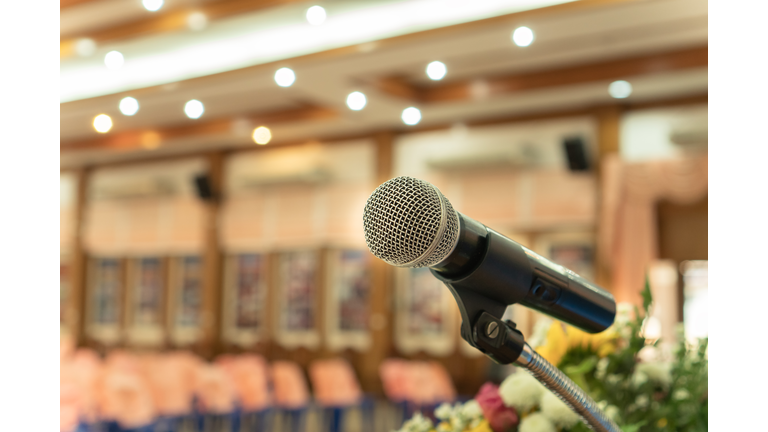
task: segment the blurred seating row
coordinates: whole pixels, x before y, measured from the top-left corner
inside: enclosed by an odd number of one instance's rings
[[[159,353],[135,353],[123,350],[112,350],[103,359],[92,350],[73,348],[62,343],[60,373],[60,419],[62,432],[174,432],[178,431],[203,432],[279,431],[294,432],[344,432],[345,419],[353,410],[357,415],[357,430],[378,431],[384,422],[396,427],[415,411],[430,411],[439,403],[456,400],[454,387],[446,370],[439,363],[388,359],[380,365],[380,374],[387,400],[378,400],[363,393],[351,364],[340,358],[316,360],[307,368],[313,398],[303,371],[295,362],[275,361],[270,364],[262,357],[254,354],[222,355],[209,363],[187,351]]]

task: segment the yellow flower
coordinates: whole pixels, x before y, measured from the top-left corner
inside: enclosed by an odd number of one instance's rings
[[[483,420],[483,421],[479,423],[476,427],[472,428],[469,432],[493,432],[487,420]]]
[[[538,353],[553,365],[557,365],[570,348],[579,347],[595,350],[599,357],[603,357],[611,353],[615,350],[615,341],[618,336],[612,328],[597,334],[590,334],[574,327],[566,326],[558,322],[553,322],[547,333],[545,344],[535,349]]]
[[[660,428],[664,428],[667,424],[668,423],[666,418],[662,418],[657,422],[657,426]]]

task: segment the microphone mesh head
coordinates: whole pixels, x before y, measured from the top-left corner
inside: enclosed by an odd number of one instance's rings
[[[449,202],[436,187],[425,181],[403,176],[392,179],[379,186],[368,199],[364,212],[364,227],[366,244],[373,255],[392,265],[402,267],[422,267],[431,266],[444,260],[454,248],[458,238],[459,225],[457,214]]]

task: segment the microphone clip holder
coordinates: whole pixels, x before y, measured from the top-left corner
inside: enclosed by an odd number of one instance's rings
[[[522,333],[516,329],[516,324],[510,320],[502,320],[503,313],[507,306],[501,303],[463,287],[455,286],[446,281],[446,285],[452,294],[458,306],[462,317],[461,330],[461,336],[472,346],[478,349],[500,364],[509,364],[515,362],[523,351],[525,343]]]

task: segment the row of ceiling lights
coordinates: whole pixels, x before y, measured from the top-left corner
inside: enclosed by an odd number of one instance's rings
[[[518,47],[526,47],[532,44],[535,37],[533,31],[529,27],[522,26],[515,29],[511,35],[511,39]],[[289,87],[294,84],[296,77],[295,72],[291,68],[283,67],[276,71],[274,79],[279,87]],[[632,93],[632,85],[626,81],[620,80],[609,84],[609,94],[615,98],[626,98]],[[436,81],[441,80],[447,75],[447,67],[443,62],[433,61],[427,65],[425,72],[429,79]],[[307,8],[306,19],[312,25],[321,25],[325,20],[327,16],[325,9],[318,5]],[[351,110],[358,111],[363,109],[367,103],[366,95],[359,91],[354,91],[347,96],[346,101],[347,105]],[[105,66],[111,70],[121,69],[125,61],[121,52],[112,50],[106,54],[104,60]],[[184,107],[185,114],[192,119],[199,119],[204,112],[204,105],[198,100],[194,99],[187,102]],[[421,111],[415,107],[408,107],[401,112],[401,119],[407,125],[417,125],[421,119]],[[139,108],[138,101],[130,96],[121,100],[119,106],[121,113],[127,116],[131,116],[137,113]],[[112,119],[107,114],[101,114],[95,117],[93,125],[97,132],[104,133],[108,132],[112,126]],[[189,15],[188,23],[191,29],[203,29],[207,23],[207,17],[199,11]],[[271,133],[268,128],[261,126],[254,129],[252,137],[257,144],[267,144],[271,138]],[[143,7],[152,12],[159,10],[163,6],[164,0],[142,0]],[[86,51],[95,51],[95,43],[89,39],[85,39],[78,42],[77,51],[82,54]]]

